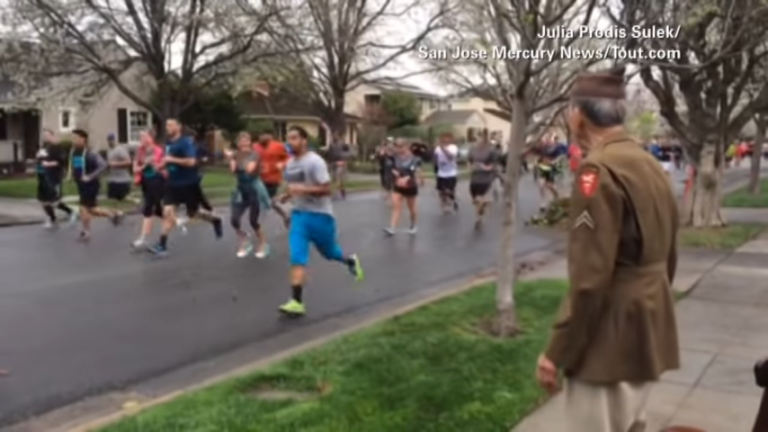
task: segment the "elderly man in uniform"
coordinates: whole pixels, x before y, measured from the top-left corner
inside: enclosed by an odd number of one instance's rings
[[[676,236],[678,228],[677,202],[666,175],[655,159],[629,137],[624,127],[625,109],[624,68],[607,73],[581,75],[572,88],[569,121],[576,141],[588,154],[577,170],[570,206],[571,220],[568,251],[570,290],[564,301],[547,348],[538,361],[536,377],[546,389],[555,390],[560,369],[565,377],[565,416],[570,432],[645,432],[644,408],[651,386],[665,371],[679,368],[679,348],[671,285],[676,269]]]

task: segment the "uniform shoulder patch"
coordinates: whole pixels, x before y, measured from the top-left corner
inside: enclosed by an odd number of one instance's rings
[[[599,182],[599,173],[595,170],[587,170],[580,173],[578,180],[579,189],[585,197],[590,197],[594,195],[598,188]]]

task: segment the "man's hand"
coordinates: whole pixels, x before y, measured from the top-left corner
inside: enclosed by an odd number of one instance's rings
[[[91,181],[91,177],[86,175],[82,175],[81,178],[81,182],[87,182]]]
[[[289,195],[301,195],[306,193],[307,189],[306,185],[300,184],[288,184],[287,186],[287,190]]]
[[[552,393],[556,392],[559,388],[558,377],[558,371],[556,365],[543,354],[541,354],[538,359],[536,373],[536,378],[539,383],[547,392]]]
[[[291,196],[291,195],[287,193],[282,193],[284,194],[281,194],[275,198],[276,201],[281,204],[284,204],[290,200]]]
[[[226,158],[231,159],[234,155],[235,154],[234,151],[230,149],[225,149],[223,153]]]
[[[176,158],[175,158],[171,156],[165,156],[163,160],[165,164],[170,163],[176,163]]]
[[[396,179],[396,183],[398,187],[405,188],[407,188],[409,185],[409,178],[407,177],[400,177]]]

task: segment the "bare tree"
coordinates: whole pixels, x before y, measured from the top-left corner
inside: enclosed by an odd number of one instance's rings
[[[721,212],[722,179],[725,147],[768,102],[768,86],[760,82],[754,96],[745,102],[747,89],[755,85],[754,74],[768,51],[763,47],[768,33],[768,5],[758,0],[711,0],[704,3],[679,0],[623,0],[619,9],[612,8],[609,2],[605,8],[615,23],[621,26],[631,35],[631,29],[669,29],[674,33],[663,37],[630,37],[625,39],[627,49],[637,53],[641,48],[647,55],[631,59],[639,66],[639,73],[644,83],[658,101],[661,114],[681,140],[695,172],[694,187],[684,206],[684,222],[697,227],[724,226],[726,222]]]
[[[9,0],[10,6],[3,16],[5,27],[13,30],[5,39],[21,40],[35,46],[35,56],[29,56],[20,63],[15,77],[33,81],[29,87],[46,78],[57,77],[64,82],[82,85],[85,76],[113,83],[123,94],[161,119],[176,115],[191,102],[192,87],[204,87],[230,78],[240,66],[272,54],[267,24],[279,12],[274,3],[261,2],[255,7],[245,0],[33,0]],[[144,84],[153,87],[159,95],[160,104],[155,103],[149,92],[138,92],[125,72],[130,68],[138,68],[140,76],[147,78]],[[14,50],[4,50],[6,55],[12,55]]]
[[[265,62],[260,72],[301,98],[312,102],[318,116],[326,122],[334,133],[343,133],[346,129],[345,98],[348,93],[367,81],[376,81],[384,69],[396,69],[402,59],[433,31],[441,27],[450,10],[449,0],[313,0],[304,2],[300,1],[279,15],[279,25],[273,31],[280,36],[274,39],[284,51],[291,53],[290,59],[279,62]],[[414,71],[409,74],[402,74],[399,79],[423,71]]]
[[[495,101],[504,109],[511,111],[510,145],[507,154],[507,169],[503,205],[503,233],[500,243],[497,286],[498,333],[503,336],[514,335],[519,329],[514,300],[515,267],[514,250],[514,238],[516,221],[516,206],[521,155],[530,135],[539,133],[558,118],[574,78],[587,67],[606,58],[597,39],[570,37],[566,34],[550,37],[538,37],[545,28],[558,29],[563,25],[572,28],[591,22],[595,8],[595,1],[559,0],[466,0],[454,19],[453,30],[439,34],[441,41],[435,40],[430,47],[420,50],[421,57],[440,67],[442,77],[455,86]],[[466,50],[459,60],[452,58],[457,46]]]

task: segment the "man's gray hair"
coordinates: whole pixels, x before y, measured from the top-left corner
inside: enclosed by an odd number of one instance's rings
[[[602,128],[606,128],[623,125],[626,117],[626,108],[624,100],[604,98],[580,98],[572,99],[572,104],[581,110],[586,118],[594,125]]]

